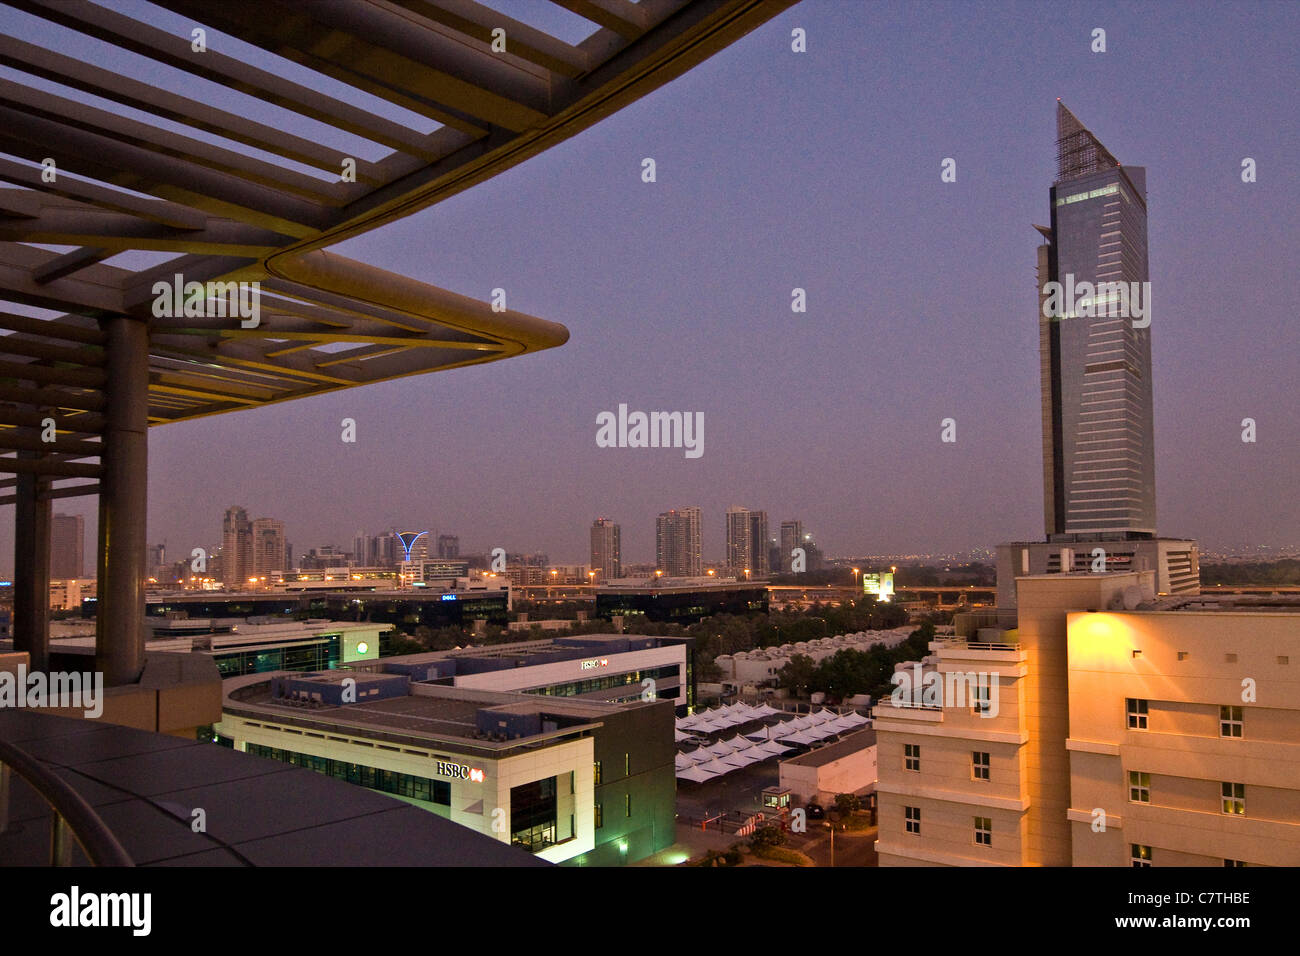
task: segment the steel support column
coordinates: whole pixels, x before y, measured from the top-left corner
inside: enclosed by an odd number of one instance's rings
[[[103,672],[106,685],[113,686],[137,682],[144,668],[144,633],[147,484],[148,377],[149,373],[148,328],[144,322],[122,315],[100,320],[107,337],[106,373],[102,465],[99,502],[96,669]]]
[[[42,494],[49,487],[49,479],[37,473],[18,473],[15,480],[16,495],[13,613],[13,633],[15,650],[29,652],[31,670],[47,671],[49,662],[49,631],[50,565],[52,508],[50,500]],[[43,457],[39,452],[19,451],[19,458],[34,460]]]

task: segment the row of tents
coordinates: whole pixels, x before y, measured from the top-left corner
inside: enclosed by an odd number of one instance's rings
[[[767,725],[745,734],[678,753],[676,757],[676,777],[694,782],[703,782],[732,771],[788,752],[793,749],[792,744],[807,745],[868,725],[870,721],[855,712],[840,715],[824,708],[817,712]],[[763,708],[750,708],[751,713],[767,708],[773,715],[783,713],[763,704]]]

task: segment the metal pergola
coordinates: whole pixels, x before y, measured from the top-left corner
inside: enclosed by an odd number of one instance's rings
[[[347,259],[324,248],[435,204],[551,147],[676,77],[793,4],[786,0],[550,0],[593,25],[587,39],[571,44],[470,0],[153,0],[171,26],[87,0],[0,0],[47,30],[38,37],[0,37],[0,274],[0,372],[0,474],[0,503],[15,505],[14,646],[31,654],[33,669],[47,666],[51,501],[67,496],[99,495],[97,667],[110,685],[135,682],[143,670],[147,427],[553,348],[568,339],[565,327]],[[155,285],[177,277],[197,283],[260,283],[260,317],[256,327],[221,312],[209,291],[198,314],[157,314]],[[255,99],[283,121],[247,115],[204,93],[214,86]],[[108,52],[95,58],[68,52],[70,34]],[[324,129],[365,145],[350,153],[311,131]],[[175,28],[176,16],[203,32],[204,42]],[[238,55],[243,43],[258,48],[258,56]]]

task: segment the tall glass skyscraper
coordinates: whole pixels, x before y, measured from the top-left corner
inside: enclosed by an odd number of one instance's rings
[[[1145,168],[1121,165],[1088,129],[1058,100],[1057,121],[1058,172],[1051,190],[1051,227],[1037,227],[1047,242],[1039,248],[1038,269],[1046,533],[1049,541],[1146,539],[1156,533],[1151,345]],[[1059,283],[1054,302],[1049,302],[1049,283]]]

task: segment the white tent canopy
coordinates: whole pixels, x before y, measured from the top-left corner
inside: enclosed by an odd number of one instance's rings
[[[697,783],[701,783],[714,778],[720,774],[706,771],[696,765],[683,770],[679,770],[676,774],[677,778],[686,780]]]

